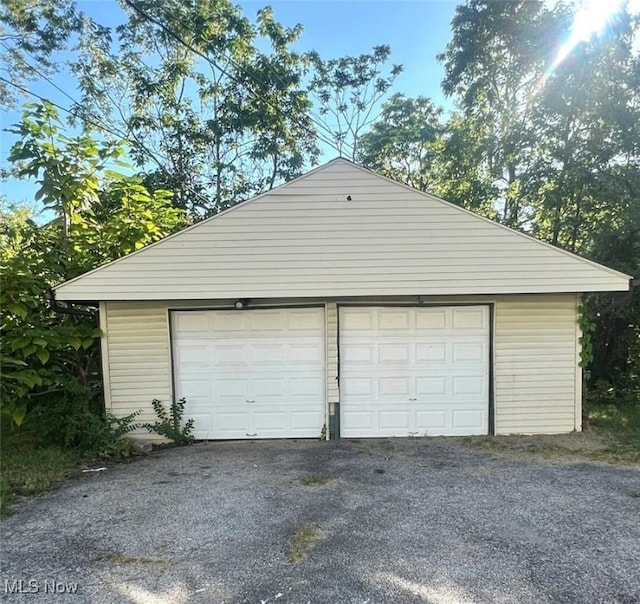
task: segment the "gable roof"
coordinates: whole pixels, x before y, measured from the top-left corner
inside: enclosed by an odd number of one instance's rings
[[[396,295],[463,295],[603,291],[627,291],[631,277],[525,235],[429,194],[395,182],[340,157],[300,177],[153,244],[55,287],[58,300],[163,300],[294,297],[322,297]]]

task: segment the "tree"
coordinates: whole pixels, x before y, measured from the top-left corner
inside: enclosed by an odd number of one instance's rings
[[[131,141],[135,165],[146,174],[146,183],[151,187],[165,187],[175,191],[175,204],[200,217],[214,213],[300,174],[306,163],[316,157],[315,132],[308,115],[310,105],[301,83],[303,59],[291,49],[301,33],[301,26],[286,29],[276,21],[270,8],[259,11],[255,25],[242,15],[241,10],[227,0],[157,3],[151,0],[125,0],[124,5],[128,12],[128,22],[112,31],[94,24],[85,30],[80,47],[80,57],[73,65],[83,93],[82,104],[107,125]],[[270,46],[269,53],[258,49],[265,43]]]
[[[339,155],[353,159],[358,157],[360,138],[372,122],[376,120],[380,103],[402,71],[402,65],[393,65],[384,76],[381,71],[391,55],[390,47],[386,45],[374,46],[372,53],[353,57],[347,56],[336,59],[325,60],[315,52],[308,53],[308,59],[312,72],[309,89],[318,100],[321,119],[318,125],[329,137],[338,151]]]
[[[379,120],[373,123],[369,131],[361,137],[356,159],[364,165],[384,175],[418,189],[423,190],[433,189],[433,166],[435,157],[438,153],[443,128],[440,120],[443,110],[434,106],[430,99],[424,97],[408,98],[401,94],[395,94],[383,105]]]
[[[444,91],[457,100],[458,110],[445,138],[450,147],[450,168],[460,167],[456,181],[472,191],[479,185],[479,196],[495,191],[500,221],[568,249],[632,274],[639,270],[640,138],[637,125],[640,121],[640,58],[632,43],[639,23],[622,9],[603,34],[562,49],[561,44],[570,39],[575,6],[559,3],[553,9],[542,2],[521,1],[505,3],[471,0],[456,10],[452,39],[441,58],[445,64]],[[628,388],[632,381],[636,392],[640,365],[638,350],[638,289],[624,298],[605,294],[588,298],[584,323],[593,341],[584,350],[593,349],[593,361],[587,368],[592,376]],[[443,175],[456,176],[452,170],[444,170]]]
[[[170,191],[147,192],[139,177],[126,175],[111,168],[114,159],[123,155],[121,146],[95,140],[85,135],[70,138],[60,133],[61,123],[54,107],[48,104],[27,106],[21,123],[12,130],[21,137],[11,150],[9,160],[16,164],[15,173],[23,177],[38,178],[41,186],[37,196],[55,217],[45,225],[38,225],[26,210],[10,208],[3,210],[0,225],[0,331],[2,335],[2,412],[11,416],[16,423],[21,423],[28,411],[39,404],[73,392],[87,393],[98,386],[99,368],[96,340],[100,335],[93,309],[59,306],[55,309],[47,301],[47,294],[53,286],[159,239],[185,224],[183,212],[172,207]]]
[[[78,32],[81,26],[82,16],[77,12],[74,0],[4,0],[0,5],[0,59],[15,84],[24,86],[37,75],[28,65],[34,63],[42,74],[51,74],[56,72],[59,66],[54,57],[57,51],[65,50],[72,35]],[[18,98],[17,90],[0,81],[0,105],[13,106]]]
[[[529,164],[530,152],[536,143],[535,134],[530,127],[531,99],[535,98],[538,83],[544,74],[546,54],[554,39],[560,39],[559,22],[541,0],[518,0],[511,2],[494,2],[487,0],[472,0],[458,7],[452,23],[452,38],[443,54],[439,56],[445,67],[443,86],[445,93],[456,98],[460,111],[457,122],[467,121],[462,130],[483,134],[468,148],[457,149],[469,157],[462,164],[479,166],[484,175],[480,181],[491,180],[498,195],[496,201],[502,223],[518,228],[528,220],[528,207],[522,193],[523,180]]]

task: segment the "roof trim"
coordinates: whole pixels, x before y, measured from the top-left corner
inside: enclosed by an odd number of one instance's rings
[[[99,266],[70,280],[62,282],[53,288],[54,292],[113,265],[145,252],[149,249],[181,235],[186,232],[246,205],[265,197],[273,194],[293,183],[301,181],[315,173],[320,172],[335,163],[341,163],[349,165],[361,171],[387,181],[436,202],[497,227],[558,252],[615,276],[631,282],[632,276],[621,272],[563,249],[524,233],[477,214],[456,204],[392,179],[360,165],[344,157],[336,157],[301,175],[274,188],[246,200],[242,201],[230,208],[185,228],[131,253]]]

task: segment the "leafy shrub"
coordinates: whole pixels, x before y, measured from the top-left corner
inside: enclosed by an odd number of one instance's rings
[[[186,399],[182,398],[177,401],[172,402],[171,406],[168,412],[160,400],[154,399],[152,403],[155,413],[159,420],[152,424],[148,422],[142,425],[150,431],[169,439],[178,446],[191,445],[194,441],[193,433],[194,420],[190,419],[183,424],[184,408],[186,404]]]
[[[81,449],[84,453],[104,459],[112,459],[119,460],[128,458],[133,455],[132,441],[123,437],[139,428],[139,424],[135,422],[135,418],[140,414],[140,410],[123,417],[117,417],[108,413],[103,417],[89,412],[82,414],[72,415],[69,419],[69,424],[66,432],[65,447]]]

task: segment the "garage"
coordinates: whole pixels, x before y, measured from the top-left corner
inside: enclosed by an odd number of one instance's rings
[[[487,434],[489,429],[489,402],[490,314],[488,306],[449,306],[445,307],[341,307],[339,313],[341,435],[345,437],[373,437]]]
[[[582,430],[581,296],[590,292],[629,292],[631,277],[513,230],[436,197],[395,182],[340,157],[295,179],[54,288],[57,301],[96,304],[99,308],[105,408],[118,418],[136,413],[140,423],[157,421],[151,401],[188,400],[184,419],[194,418],[198,439],[318,438],[325,426],[328,438],[495,434],[554,434]],[[142,429],[135,436],[150,438]]]
[[[290,308],[283,309],[208,310],[171,311],[174,386],[177,398],[186,398],[185,416],[194,419],[194,434],[197,439],[225,439],[319,437],[325,422],[325,379],[324,308]]]

